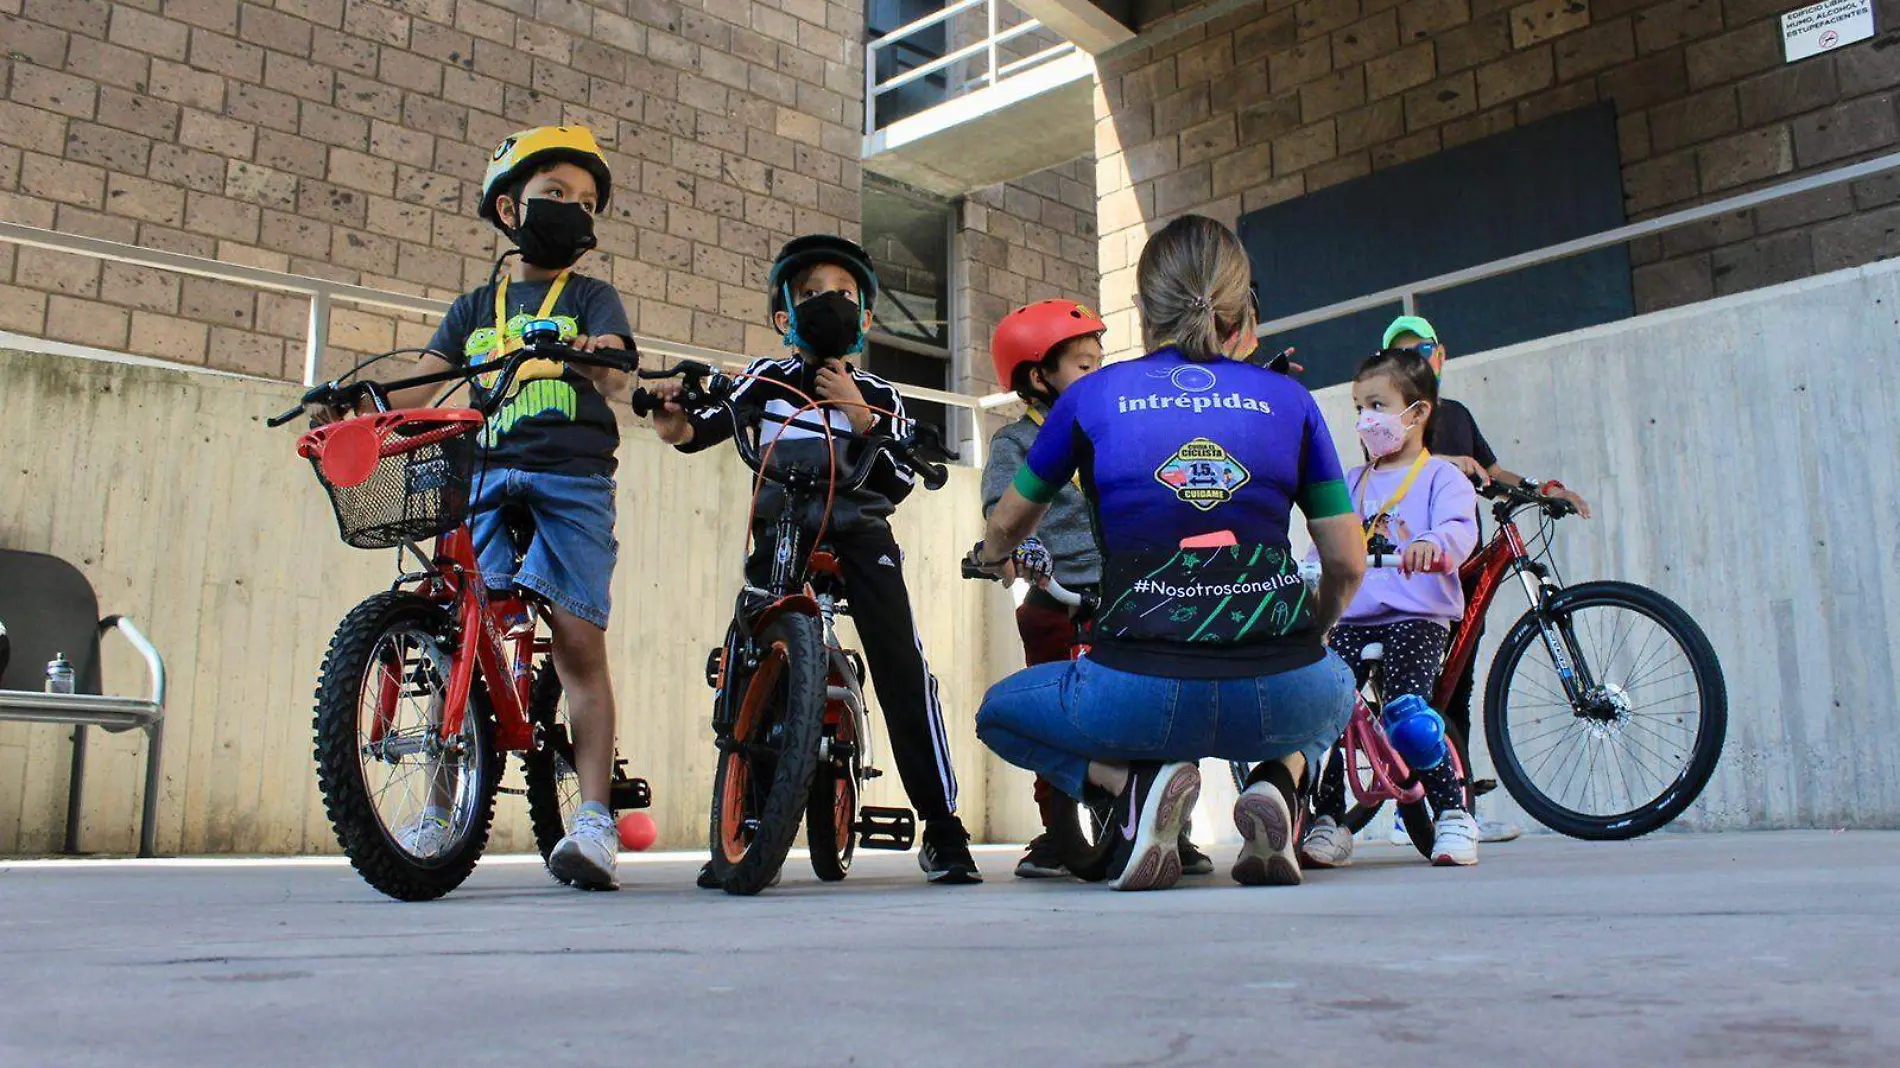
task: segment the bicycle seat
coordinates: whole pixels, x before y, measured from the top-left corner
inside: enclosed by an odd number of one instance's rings
[[[1379,662],[1383,660],[1384,652],[1383,643],[1368,643],[1361,651],[1360,656],[1361,662]]]

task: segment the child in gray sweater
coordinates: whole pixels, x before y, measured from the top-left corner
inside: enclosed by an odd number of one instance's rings
[[[1104,323],[1091,310],[1070,300],[1046,300],[1011,311],[999,324],[993,337],[992,354],[999,382],[1014,390],[1026,405],[1025,416],[999,429],[992,439],[982,481],[984,513],[986,517],[1012,483],[1055,400],[1063,390],[1102,363]],[[1078,624],[1068,607],[1049,594],[1038,580],[1050,575],[1070,591],[1091,592],[1101,582],[1101,559],[1088,503],[1078,485],[1070,484],[1060,491],[1032,537],[1017,550],[1009,577],[1028,579],[1031,588],[1015,614],[1028,666],[1071,659],[1077,646]],[[1033,840],[1014,872],[1020,878],[1057,878],[1067,876],[1059,852],[1047,832],[1058,806],[1075,803],[1038,778],[1034,789],[1045,832]],[[1212,861],[1193,847],[1184,828],[1179,846],[1184,874],[1211,873]]]

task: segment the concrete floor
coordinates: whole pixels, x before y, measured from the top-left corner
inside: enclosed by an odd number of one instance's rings
[[[991,884],[970,888],[926,888],[909,857],[871,855],[842,887],[819,886],[798,863],[782,889],[748,901],[693,890],[691,859],[641,858],[622,867],[627,889],[614,896],[564,891],[520,858],[491,858],[459,893],[432,905],[385,901],[334,861],[0,862],[0,1065],[625,1065],[867,1066],[1078,1065],[1373,1064],[1396,1057],[1411,1065],[1900,1065],[1900,832],[1654,835],[1634,843],[1590,844],[1545,836],[1490,848],[1476,870],[1434,870],[1393,846],[1365,847],[1357,868],[1318,875],[1300,889],[1239,889],[1221,873],[1167,893],[1125,895],[1074,883],[1025,883],[1007,877],[1014,851],[981,851]]]

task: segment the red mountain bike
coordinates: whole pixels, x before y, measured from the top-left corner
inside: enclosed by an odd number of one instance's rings
[[[734,379],[690,361],[646,377],[677,376],[683,380],[679,403],[688,408],[727,407],[738,429],[732,438],[743,462],[756,473],[755,490],[773,482],[786,493],[771,535],[769,579],[763,587],[746,584],[739,593],[726,640],[709,655],[706,681],[716,691],[713,724],[719,754],[709,824],[712,872],[728,894],[754,895],[775,881],[802,822],[814,870],[825,882],[845,879],[857,847],[908,850],[915,838],[915,818],[909,809],[860,806],[862,784],[882,774],[871,763],[871,728],[863,692],[865,664],[858,652],[841,646],[834,620],[849,610],[835,557],[824,541],[835,497],[863,486],[880,456],[888,456],[934,491],[949,479],[941,461],[954,459],[932,425],[912,422],[913,432],[903,438],[830,431],[837,444],[855,446],[859,455],[842,473],[835,459],[789,460],[772,456],[778,443],[762,444],[761,424],[785,424],[830,405],[816,400],[788,417],[733,403]],[[643,391],[634,398],[634,410],[645,415],[659,404]]]
[[[1497,530],[1487,545],[1463,565],[1462,577],[1476,583],[1462,622],[1448,649],[1432,704],[1447,708],[1461,670],[1476,654],[1482,621],[1506,578],[1516,576],[1531,605],[1499,642],[1484,696],[1486,744],[1503,785],[1528,815],[1554,830],[1582,839],[1619,840],[1640,836],[1668,824],[1693,803],[1714,773],[1725,738],[1727,703],[1724,677],[1716,653],[1698,624],[1673,601],[1644,586],[1608,580],[1565,586],[1549,552],[1556,522],[1576,511],[1567,502],[1543,496],[1535,485],[1510,486],[1492,481],[1480,493],[1492,499]],[[1375,815],[1379,802],[1362,799],[1343,822],[1356,833]],[[1421,806],[1418,819],[1405,819],[1415,845],[1430,850],[1430,826]],[[1517,521],[1534,515],[1539,526],[1527,541]],[[1474,781],[1467,786],[1477,795],[1495,784]],[[1245,768],[1235,767],[1236,780],[1244,782]]]
[[[543,319],[527,326],[526,347],[501,362],[385,382],[351,379],[375,359],[304,394],[303,403],[350,409],[368,397],[376,411],[312,429],[297,444],[331,498],[342,540],[359,549],[398,549],[417,565],[347,613],[330,642],[317,685],[314,728],[319,787],[339,843],[357,871],[376,889],[401,900],[429,900],[450,892],[469,876],[487,843],[506,752],[521,753],[532,828],[544,860],[567,831],[579,801],[568,721],[546,631],[549,606],[525,590],[493,595],[482,580],[467,517],[481,461],[474,436],[500,406],[525,361],[540,358],[637,372],[637,353],[605,350],[584,354],[559,343],[559,325]],[[389,411],[388,394],[409,387],[460,381],[498,374],[494,388],[482,390],[473,407]],[[615,758],[611,808],[648,808],[652,797],[644,780],[629,777]],[[519,553],[533,532],[523,513],[505,517]],[[425,806],[448,811],[447,828],[422,829]],[[268,421],[280,427],[304,412],[302,404]],[[418,543],[435,537],[433,553]]]

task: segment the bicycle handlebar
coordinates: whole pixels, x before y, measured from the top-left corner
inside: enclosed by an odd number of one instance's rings
[[[636,415],[649,416],[671,400],[684,410],[723,406],[732,414],[735,425],[734,442],[744,464],[765,477],[765,448],[745,429],[765,420],[788,426],[794,419],[751,407],[743,420],[732,399],[737,387],[733,378],[706,364],[687,359],[666,370],[635,372],[643,380],[680,379],[682,388],[676,398],[662,398],[644,389],[636,389],[631,404]],[[832,430],[833,438],[864,443],[865,448],[851,470],[838,479],[838,486],[848,492],[859,488],[867,481],[879,456],[889,456],[895,464],[914,473],[929,491],[939,490],[948,482],[948,470],[933,456],[955,461],[957,453],[943,445],[940,430],[934,424],[912,421],[913,432],[903,438],[880,434],[866,436],[852,431]]]
[[[1520,485],[1512,485],[1492,480],[1477,488],[1480,495],[1498,502],[1498,507],[1505,513],[1525,508],[1539,508],[1552,518],[1561,518],[1568,515],[1578,514],[1578,510],[1571,502],[1544,494],[1542,485],[1528,482]]]
[[[541,359],[610,369],[645,376],[638,368],[638,348],[580,351],[559,341],[559,327],[550,320],[531,321],[524,333],[525,346],[506,357],[498,368],[490,364],[456,366],[448,370],[383,382],[364,380],[346,382],[348,375],[309,388],[296,406],[267,420],[267,426],[274,428],[288,424],[313,404],[336,408],[353,408],[367,395],[379,411],[387,411],[389,394],[404,389],[459,380],[466,381],[481,375],[500,373],[495,387],[486,391],[487,399],[479,399],[471,406],[487,417],[507,396],[521,367],[530,360]]]

